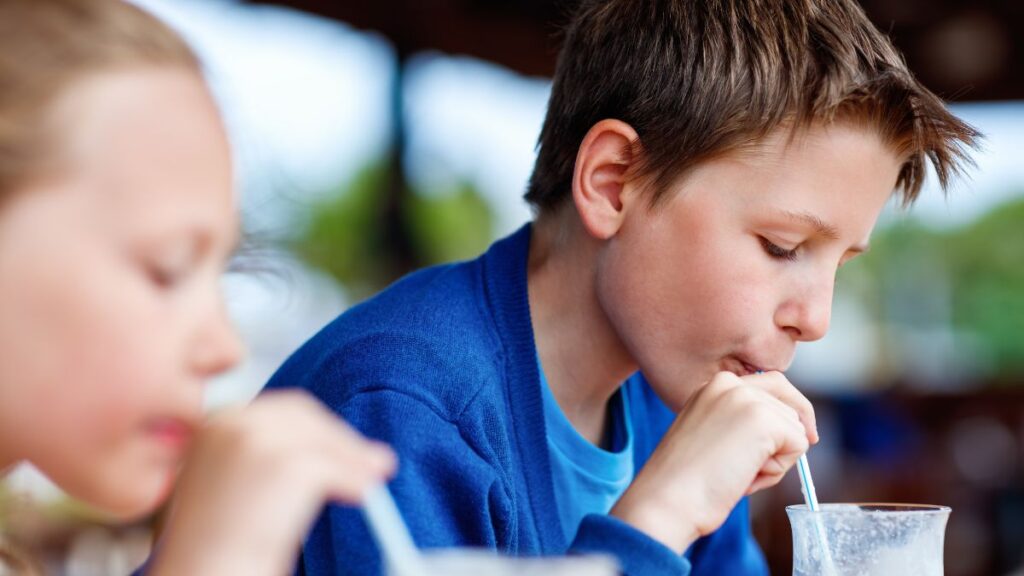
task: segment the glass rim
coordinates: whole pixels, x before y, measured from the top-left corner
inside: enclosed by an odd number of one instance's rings
[[[925,504],[880,502],[837,502],[819,504],[819,513],[846,513],[854,511],[848,507],[855,506],[863,513],[874,514],[909,513],[918,514],[948,514],[953,510],[949,506]],[[787,505],[785,509],[788,512],[805,513],[812,513],[806,504]]]

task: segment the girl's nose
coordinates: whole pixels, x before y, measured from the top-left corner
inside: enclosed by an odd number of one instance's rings
[[[244,346],[238,334],[231,323],[223,303],[219,301],[214,312],[210,314],[210,318],[203,323],[201,336],[198,340],[194,352],[195,369],[205,376],[212,376],[225,371],[237,364],[243,356]]]

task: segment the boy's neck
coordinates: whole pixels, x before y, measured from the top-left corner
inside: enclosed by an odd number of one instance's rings
[[[533,225],[528,266],[528,285],[531,319],[539,357],[550,388],[560,408],[578,432],[595,445],[600,445],[607,425],[607,407],[611,397],[629,375],[637,370],[636,363],[624,348],[598,301],[595,288],[596,260],[600,243],[586,234],[570,207],[554,215],[542,215]]]

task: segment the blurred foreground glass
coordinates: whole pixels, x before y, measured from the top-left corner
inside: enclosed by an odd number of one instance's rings
[[[512,557],[499,555],[486,550],[457,550],[453,549],[424,553],[421,558],[427,569],[424,576],[618,576],[618,568],[616,562],[609,557],[601,556],[555,557]]]
[[[822,504],[820,512],[812,512],[804,504],[786,507],[793,533],[793,576],[820,576],[827,573],[817,522],[821,522],[836,572],[835,576],[942,576],[944,535],[950,508],[939,506],[904,504]]]

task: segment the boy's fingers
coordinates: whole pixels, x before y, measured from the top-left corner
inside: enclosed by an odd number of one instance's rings
[[[779,417],[779,427],[776,431],[776,452],[768,462],[773,462],[782,468],[774,469],[766,463],[762,470],[766,472],[775,472],[782,474],[795,463],[798,458],[807,451],[809,444],[805,427],[799,416],[793,408],[774,397],[769,396],[769,403],[776,411]]]
[[[796,409],[781,400],[766,390],[758,387],[752,387],[761,398],[762,403],[769,407],[782,423],[779,432],[782,436],[776,436],[777,444],[780,449],[793,442],[807,442],[807,432],[801,416]]]
[[[779,372],[767,372],[743,377],[744,381],[752,385],[758,386],[797,411],[806,428],[806,433],[811,443],[817,443],[819,438],[813,406],[809,400]]]
[[[798,459],[808,448],[809,442],[806,428],[795,408],[781,400],[763,387],[751,386],[748,390],[757,394],[761,417],[758,425],[763,427],[761,433],[771,436],[773,444],[772,452],[762,464],[757,476],[748,489],[749,494],[778,483],[789,469],[795,465]]]
[[[777,431],[777,452],[766,460],[754,481],[748,489],[748,495],[777,484],[796,463],[799,457],[807,451],[809,445],[803,424],[793,416],[793,409],[787,406],[785,411],[780,410],[781,422],[780,427]]]
[[[770,475],[760,474],[755,480],[748,489],[746,494],[751,495],[764,489],[774,486],[780,482],[784,475]]]
[[[802,434],[806,435],[806,431],[803,422],[803,417],[795,408],[767,390],[759,387],[754,387],[758,392],[763,395],[765,402],[776,409],[781,415],[796,425],[800,430]]]

